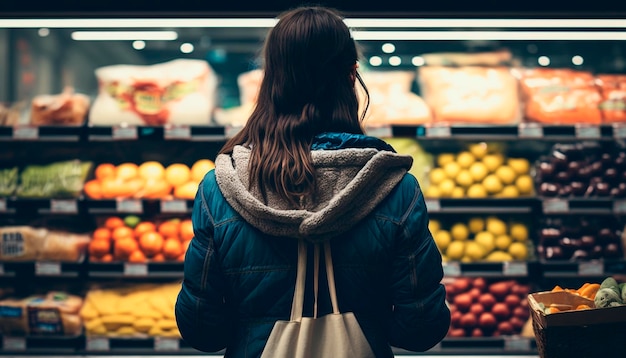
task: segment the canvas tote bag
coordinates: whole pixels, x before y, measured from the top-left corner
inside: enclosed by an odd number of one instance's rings
[[[261,357],[265,358],[376,358],[353,313],[349,312],[340,313],[338,307],[329,241],[324,242],[324,249],[327,277],[333,313],[317,318],[318,281],[319,269],[319,244],[314,245],[314,317],[302,317],[303,310],[306,270],[307,264],[307,246],[303,240],[299,240],[299,249],[296,282],[290,321],[276,321]]]

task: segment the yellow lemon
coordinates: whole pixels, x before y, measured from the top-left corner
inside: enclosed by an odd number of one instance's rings
[[[499,167],[495,170],[495,175],[499,178],[502,183],[506,185],[513,184],[516,178],[517,178],[517,174],[510,166],[504,165]]]
[[[447,178],[445,171],[441,168],[434,168],[429,172],[429,176],[430,184],[433,185],[437,185]]]
[[[530,169],[530,164],[528,160],[524,158],[510,158],[507,160],[507,164],[519,175],[528,174],[528,173]]]
[[[508,185],[504,186],[501,192],[497,194],[498,197],[505,198],[516,198],[520,196],[519,190],[518,190],[516,186],[512,185]]]
[[[503,235],[507,233],[507,227],[506,223],[502,220],[494,216],[491,216],[487,218],[486,223],[486,230],[490,232],[495,236]]]
[[[441,226],[439,221],[435,219],[430,219],[428,225],[428,227],[431,233],[433,233],[433,234],[441,229]]]
[[[456,183],[461,186],[466,188],[470,186],[474,183],[473,177],[468,169],[462,169],[458,174],[456,177]]]
[[[494,262],[497,262],[512,261],[513,257],[507,252],[501,251],[495,251],[486,256],[486,261]]]
[[[200,159],[193,164],[191,168],[191,179],[196,182],[200,182],[204,177],[206,173],[215,168],[215,164],[212,160],[206,159]]]
[[[496,246],[495,241],[495,237],[492,233],[485,231],[481,231],[474,236],[474,241],[479,244],[483,247],[485,248],[486,252],[490,252],[494,250]]]
[[[510,235],[514,240],[523,242],[528,240],[528,229],[525,224],[519,223],[514,223],[510,225]]]
[[[515,259],[519,260],[523,260],[527,259],[528,253],[528,249],[525,243],[519,242],[513,242],[508,248],[508,253]]]
[[[426,190],[423,195],[427,198],[439,198],[441,195],[440,191],[438,187],[434,185],[430,185]]]
[[[462,187],[458,187],[458,186],[454,188],[450,196],[452,198],[461,198],[465,197],[465,191]]]
[[[511,245],[513,241],[510,236],[506,235],[500,235],[495,237],[495,248],[499,249],[500,250],[508,250],[509,246]]]
[[[470,167],[476,160],[476,159],[472,153],[468,151],[461,151],[457,156],[456,161],[459,165],[461,168],[466,169]]]
[[[466,240],[470,237],[469,236],[470,233],[468,228],[465,224],[461,223],[457,223],[452,226],[450,232],[454,240]]]
[[[438,186],[441,198],[442,197],[450,197],[456,185],[453,179],[447,178],[447,179],[443,180]]]
[[[473,261],[477,261],[483,259],[487,253],[486,249],[483,246],[476,242],[472,241],[468,241],[466,244],[465,249],[465,256],[470,258]]]
[[[515,184],[520,194],[524,195],[528,195],[533,193],[533,181],[530,175],[526,174],[525,175],[521,175],[516,179]]]
[[[170,184],[175,187],[186,183],[190,181],[191,177],[191,172],[190,168],[186,165],[181,163],[174,163],[166,167],[165,174],[165,180]]]
[[[163,165],[159,162],[155,161],[147,161],[139,165],[138,170],[138,176],[146,180],[151,179],[162,179],[165,173],[165,169]]]
[[[494,174],[489,174],[482,182],[482,183],[485,189],[489,194],[493,194],[498,193],[503,189],[503,185],[500,179]]]
[[[500,153],[493,153],[485,155],[482,159],[482,162],[486,165],[487,169],[491,172],[493,172],[504,163],[504,156]]]
[[[464,256],[465,246],[465,241],[452,241],[450,243],[445,251],[446,256],[451,260],[459,260]]]
[[[477,159],[482,159],[488,152],[488,147],[487,143],[483,142],[479,142],[481,143],[474,143],[469,145],[468,148],[469,152],[473,154],[473,156]]]
[[[473,217],[469,219],[468,224],[469,229],[471,233],[475,234],[484,230],[485,226],[485,221],[480,217]]]
[[[443,168],[448,178],[456,178],[456,177],[461,170],[462,169],[460,165],[456,162],[449,162],[443,166]]]
[[[439,230],[433,234],[433,238],[437,246],[441,251],[445,251],[449,246],[449,245],[452,241],[452,238],[449,232],[445,230]]]
[[[479,182],[481,182],[489,173],[489,171],[487,167],[484,163],[480,162],[476,162],[471,165],[469,169],[468,169],[474,181]]]
[[[451,153],[442,153],[437,156],[437,160],[436,161],[438,166],[441,167],[442,167],[451,162],[454,162],[455,158],[455,155]]]
[[[482,184],[477,183],[472,185],[468,188],[466,195],[470,198],[482,198],[487,197],[488,194],[486,190]]]

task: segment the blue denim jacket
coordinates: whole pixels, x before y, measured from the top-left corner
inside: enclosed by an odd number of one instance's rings
[[[241,203],[235,203],[231,193],[227,194],[233,205],[225,198],[226,184],[218,185],[215,170],[208,173],[198,189],[192,215],[195,236],[188,249],[185,260],[183,285],[178,297],[175,310],[178,326],[184,340],[200,351],[215,352],[226,349],[225,357],[259,357],[275,322],[289,319],[294,290],[297,256],[297,241],[291,237],[274,235],[244,219],[249,213],[242,214],[235,209]],[[413,351],[425,351],[441,341],[446,334],[450,323],[450,313],[445,303],[445,289],[441,282],[443,275],[440,254],[427,227],[428,217],[423,196],[417,181],[405,168],[396,185],[355,225],[339,229],[330,241],[340,310],[353,312],[377,357],[393,357],[391,346]],[[312,151],[336,151],[352,148],[394,152],[384,142],[370,137],[331,132],[317,137],[312,147]],[[332,312],[324,273],[320,272],[318,315]],[[312,315],[312,283],[305,291],[305,316]],[[358,196],[376,195],[378,185],[373,184]],[[312,267],[308,268],[307,284],[312,282]]]

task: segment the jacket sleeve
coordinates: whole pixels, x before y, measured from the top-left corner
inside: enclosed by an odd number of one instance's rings
[[[220,269],[213,238],[213,219],[207,205],[206,192],[211,190],[205,187],[210,184],[206,179],[200,184],[193,207],[192,220],[194,227],[194,236],[187,250],[184,263],[184,276],[181,289],[178,295],[175,307],[175,314],[178,328],[184,341],[195,349],[206,352],[214,352],[224,349],[232,332],[233,317],[230,312],[225,301],[225,281]]]
[[[391,290],[392,294],[393,310],[389,332],[390,345],[408,350],[422,352],[431,348],[442,340],[448,332],[450,321],[450,312],[445,300],[446,294],[445,287],[441,282],[443,275],[442,259],[439,251],[428,228],[428,216],[424,199],[416,179],[411,175],[407,175],[401,184],[402,197],[412,199],[400,222],[400,229],[396,244],[395,259],[393,265]]]

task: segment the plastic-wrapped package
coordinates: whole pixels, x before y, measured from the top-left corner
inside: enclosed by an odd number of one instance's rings
[[[518,71],[523,95],[524,113],[527,120],[536,122],[554,124],[573,124],[577,123],[600,124],[603,119],[599,108],[602,98],[599,90],[595,84],[595,78],[590,72],[567,69],[535,68],[533,69],[522,69]]]
[[[89,117],[89,123],[98,126],[107,126],[125,123],[129,125],[163,125],[167,124],[190,125],[209,125],[214,108],[217,83],[217,77],[207,62],[202,60],[178,59],[167,62],[148,66],[130,65],[116,65],[97,68],[96,73],[99,83],[99,92],[93,104]]]
[[[72,87],[67,87],[61,94],[51,95],[40,95],[35,97],[31,102],[30,116],[32,125],[79,125],[83,123],[86,117],[90,103],[90,98],[83,94],[75,93]]]
[[[415,73],[406,71],[365,71],[361,74],[365,84],[369,90],[370,102],[369,107],[364,121],[365,125],[404,124],[421,124],[431,122],[432,118],[431,110],[421,97],[411,91],[411,86],[415,78]],[[362,97],[360,102],[364,102]]]
[[[602,119],[604,123],[626,122],[626,75],[616,75],[602,74],[596,76],[595,84],[599,87],[602,97],[602,101],[599,106],[602,114]]]
[[[43,228],[35,228],[28,226],[9,226],[5,227],[0,227],[0,262],[7,261],[35,261],[39,260],[65,262],[78,262],[84,259],[85,253],[90,240],[89,235],[50,230]]]
[[[418,68],[418,80],[423,98],[433,111],[435,121],[451,123],[488,124],[514,124],[519,122],[521,118],[520,112],[518,84],[509,67],[501,66],[463,66],[455,67],[426,65]]]

